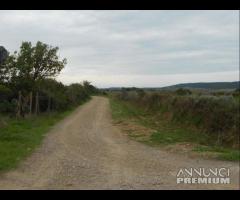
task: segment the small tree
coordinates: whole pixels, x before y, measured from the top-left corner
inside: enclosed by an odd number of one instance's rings
[[[83,86],[87,93],[91,95],[92,94],[96,94],[98,92],[97,88],[95,88],[92,84],[91,86],[91,82],[87,81],[83,81]]]

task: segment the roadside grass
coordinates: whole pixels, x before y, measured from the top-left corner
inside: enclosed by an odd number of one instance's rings
[[[2,172],[15,168],[19,163],[22,160],[32,153],[35,148],[40,144],[46,134],[53,126],[55,124],[64,118],[72,112],[73,112],[74,108],[71,108],[66,111],[60,112],[56,112],[41,114],[37,116],[34,116],[23,119],[18,119],[12,118],[5,116],[0,116],[4,124],[0,128],[0,172]]]
[[[110,98],[110,103],[112,112],[112,116],[115,121],[119,122],[126,119],[127,117],[128,119],[130,118],[134,120],[138,119],[145,114],[142,110],[137,108],[138,107],[133,107],[129,105],[129,103],[121,101],[120,103],[120,101],[116,99]]]
[[[69,110],[61,113],[42,114],[38,116],[34,116],[30,118],[24,119],[16,119],[6,118],[6,125],[0,129],[0,171],[8,170],[16,167],[19,162],[27,156],[32,153],[35,147],[39,145],[47,132],[54,124],[62,119],[68,115],[73,110]]]
[[[205,144],[207,141],[208,136],[196,135],[198,134],[192,131],[177,127],[174,127],[170,129],[166,129],[165,127],[158,129],[158,131],[152,133],[150,141],[151,143],[156,144],[168,145],[171,144],[182,143],[186,142],[191,143]]]
[[[206,152],[210,158],[212,153],[212,157],[222,160],[239,161],[240,159],[240,151],[238,150],[226,148],[224,147],[216,146],[216,138],[212,137],[201,131],[193,127],[184,125],[180,125],[172,121],[166,120],[165,116],[161,115],[156,116],[156,115],[146,111],[128,102],[117,99],[113,97],[109,97],[112,113],[113,120],[118,123],[126,121],[132,121],[146,127],[154,130],[150,136],[147,140],[143,140],[142,142],[148,145],[165,147],[174,145],[187,143],[192,145],[191,151],[199,154],[200,155]],[[136,139],[139,135],[135,136],[129,133],[130,138]]]
[[[202,153],[203,152],[212,152],[217,154],[217,158],[221,160],[238,161],[240,160],[240,152],[239,150],[235,150],[221,147],[217,146],[196,146],[193,150],[193,151]]]

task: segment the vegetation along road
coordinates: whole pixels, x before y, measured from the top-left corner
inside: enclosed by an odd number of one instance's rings
[[[214,160],[210,160],[199,158],[190,158],[186,155],[179,155],[169,152],[134,141],[121,132],[112,122],[109,103],[108,99],[104,97],[93,97],[92,100],[81,106],[70,115],[55,126],[48,134],[45,138],[41,146],[17,168],[8,172],[0,174],[0,188],[3,189],[184,189],[238,189],[239,185],[239,167],[237,162]],[[189,167],[194,167],[198,168],[199,166],[208,168],[221,167],[230,167],[231,184],[176,184],[176,174],[180,168]]]

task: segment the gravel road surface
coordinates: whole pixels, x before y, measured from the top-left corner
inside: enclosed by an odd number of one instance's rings
[[[41,146],[37,148],[33,154],[21,163],[17,169],[8,172],[0,175],[0,189],[239,189],[239,163],[223,161],[190,158],[186,155],[172,153],[134,141],[121,132],[112,122],[109,103],[108,99],[103,97],[93,97],[91,101],[81,106],[70,115],[52,128],[45,138]],[[197,168],[202,167],[208,168],[223,167],[230,168],[231,184],[176,184],[176,175],[179,169],[185,167],[189,168],[193,167]]]

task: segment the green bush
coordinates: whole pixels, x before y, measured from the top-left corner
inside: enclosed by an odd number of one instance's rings
[[[66,86],[62,84],[62,83],[52,79],[44,79],[40,84],[40,110],[45,112],[48,108],[49,100],[50,102],[51,110],[65,110],[71,107],[76,106],[84,102],[88,99],[89,99],[91,95],[96,93],[97,89],[88,82],[86,82],[82,84],[77,83]]]
[[[0,113],[10,113],[14,112],[16,108],[16,104],[15,100],[11,100],[13,93],[11,89],[4,85],[0,85]]]

